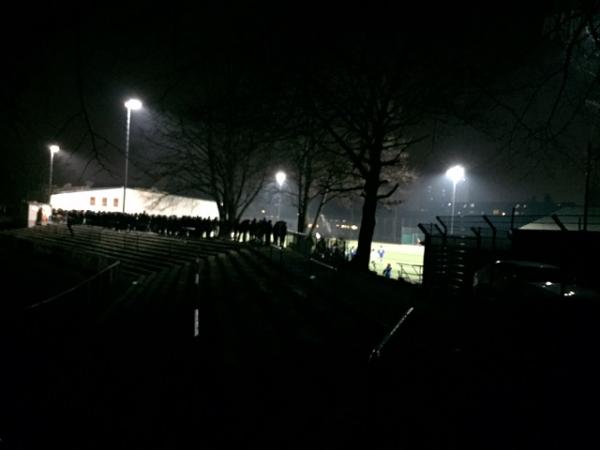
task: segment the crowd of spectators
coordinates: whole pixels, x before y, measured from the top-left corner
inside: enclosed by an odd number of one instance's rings
[[[322,262],[335,266],[339,266],[352,259],[346,248],[346,242],[344,239],[334,238],[326,239],[323,237],[319,237],[314,245],[311,255],[314,258]]]
[[[51,219],[51,223],[66,223],[70,225],[83,224],[103,227],[121,231],[136,231],[151,232],[167,236],[186,238],[221,238],[267,245],[273,244],[283,246],[287,232],[287,226],[285,221],[278,221],[274,224],[269,220],[246,219],[232,223],[214,218],[207,218],[187,216],[177,217],[178,216],[151,215],[144,213],[129,214],[118,212],[97,212],[89,211],[53,209]]]

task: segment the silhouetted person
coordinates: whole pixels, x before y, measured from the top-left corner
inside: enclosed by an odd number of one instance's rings
[[[316,254],[319,258],[324,259],[327,251],[327,246],[324,238],[322,237],[317,240],[315,251]]]
[[[239,230],[243,242],[247,242],[247,236],[250,230],[250,221],[249,219],[245,219],[240,223]]]
[[[74,218],[73,217],[73,213],[70,211],[68,211],[66,217],[66,219],[67,227],[72,237],[73,235],[74,237],[74,232],[72,226]]]
[[[287,232],[287,225],[285,221],[278,221],[274,224],[273,228],[274,244],[276,245],[283,246]]]
[[[256,226],[255,235],[257,243],[262,244],[263,242],[263,236],[265,235],[266,223],[266,219],[264,218],[257,222]]]
[[[390,263],[389,262],[383,271],[383,275],[387,278],[391,278],[392,267]]]
[[[265,245],[270,245],[271,241],[271,237],[273,230],[272,220],[268,220],[265,224],[264,232],[265,238]]]
[[[257,237],[258,228],[258,224],[256,218],[255,218],[250,222],[249,227],[249,237],[250,241],[254,241]]]
[[[42,225],[43,221],[43,211],[42,207],[40,207],[37,212],[36,217],[35,225]]]

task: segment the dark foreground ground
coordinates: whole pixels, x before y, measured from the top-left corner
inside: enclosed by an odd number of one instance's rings
[[[108,299],[101,308],[64,303],[31,313],[3,317],[1,334],[0,449],[211,448],[397,448],[404,449],[497,448],[596,448],[599,393],[598,307],[587,304],[551,304],[515,297],[488,304],[426,292],[395,281],[351,273],[332,274],[287,254],[269,263],[270,250],[260,254],[243,252],[210,259],[201,271],[200,285],[194,285],[194,272],[188,268],[146,284],[149,290]],[[375,359],[368,356],[410,307],[414,308]]]

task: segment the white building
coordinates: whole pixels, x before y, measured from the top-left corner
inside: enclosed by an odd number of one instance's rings
[[[161,192],[127,188],[126,197],[126,213],[132,214],[145,212],[152,215],[181,216],[196,216],[208,218],[219,218],[217,202],[195,198],[173,195]],[[84,190],[76,190],[57,193],[52,195],[50,203],[53,209],[74,210],[88,210],[98,212],[123,212],[124,187],[113,188]]]

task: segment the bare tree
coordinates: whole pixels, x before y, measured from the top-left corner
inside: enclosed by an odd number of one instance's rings
[[[313,85],[313,112],[320,124],[343,153],[352,170],[357,185],[349,188],[360,187],[363,205],[357,252],[354,262],[360,270],[368,270],[371,246],[376,222],[376,210],[379,202],[392,196],[399,186],[406,171],[406,155],[410,147],[426,137],[417,135],[414,131],[423,118],[421,105],[428,100],[424,83],[416,83],[413,75],[394,59],[390,64],[380,59],[367,58],[349,64],[334,73],[330,73],[325,82],[316,81]]]
[[[329,135],[322,129],[316,128],[316,124],[309,121],[308,126],[298,130],[298,136],[287,139],[284,145],[289,149],[288,154],[291,178],[295,183],[295,190],[292,194],[295,199],[298,214],[297,229],[298,233],[303,233],[307,230],[309,208],[312,204],[315,209],[312,225],[308,232],[312,234],[321,211],[325,204],[339,196],[351,190],[352,167],[336,145],[326,141]]]
[[[263,187],[271,169],[270,156],[277,136],[272,126],[269,108],[260,94],[246,89],[245,80],[233,76],[227,79],[222,79],[210,86],[210,94],[196,97],[195,104],[185,104],[178,113],[170,113],[164,116],[155,141],[164,151],[155,166],[161,168],[153,174],[168,184],[171,190],[199,193],[216,202],[221,220],[230,226],[223,227],[223,232],[227,233],[228,228],[241,217]]]

